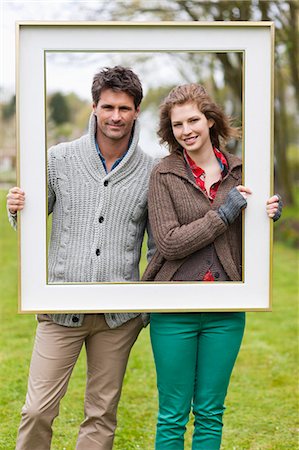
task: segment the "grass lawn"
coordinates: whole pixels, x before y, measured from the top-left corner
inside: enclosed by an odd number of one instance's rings
[[[274,262],[274,296],[272,313],[248,313],[246,332],[241,351],[234,371],[226,405],[225,424],[222,448],[226,450],[281,450],[285,449],[296,450],[298,446],[298,317],[298,286],[297,282],[298,270],[298,263],[296,250],[275,243]],[[13,450],[20,417],[20,411],[25,398],[28,369],[36,324],[34,315],[17,315],[17,236],[10,228],[6,219],[4,193],[0,191],[0,263],[1,267],[0,290],[1,295],[0,374],[0,421],[1,425],[0,450]],[[155,385],[155,374],[147,328],[141,334],[132,351],[126,376],[118,416],[118,425],[114,449],[119,450],[150,450],[154,448],[155,423],[157,406],[157,397]],[[74,450],[79,424],[83,417],[83,405],[86,365],[83,351],[71,379],[67,395],[61,403],[60,416],[55,420],[52,450]],[[192,425],[192,420],[187,433],[186,448],[190,448]]]

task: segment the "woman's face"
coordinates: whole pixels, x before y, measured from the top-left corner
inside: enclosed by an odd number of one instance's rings
[[[196,103],[192,102],[189,102],[181,105],[176,105],[172,108],[170,118],[174,136],[178,143],[189,153],[201,153],[206,150],[211,150],[212,146],[210,138],[209,130],[215,122],[211,119],[208,120],[204,114],[199,109]]]

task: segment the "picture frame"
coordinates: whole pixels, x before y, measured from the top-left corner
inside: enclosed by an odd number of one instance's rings
[[[270,22],[160,22],[156,23],[98,22],[17,22],[16,27],[17,61],[17,132],[18,167],[17,184],[26,192],[26,208],[19,214],[18,225],[19,249],[19,291],[18,308],[20,313],[111,312],[125,312],[240,311],[270,311],[272,306],[272,262],[273,226],[265,211],[266,201],[273,193],[273,120],[274,24]],[[45,53],[50,51],[139,52],[243,52],[242,82],[243,86],[243,184],[251,188],[253,195],[243,216],[243,276],[241,282],[229,282],[129,283],[80,283],[48,284],[47,279],[47,217],[46,142]]]

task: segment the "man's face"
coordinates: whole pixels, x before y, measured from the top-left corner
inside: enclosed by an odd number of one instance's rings
[[[139,113],[139,106],[136,110],[134,103],[133,97],[124,92],[116,92],[111,89],[107,89],[102,91],[97,105],[93,104],[94,113],[97,118],[97,135],[100,140],[105,138],[119,143],[122,140],[129,139],[135,119],[136,119]]]

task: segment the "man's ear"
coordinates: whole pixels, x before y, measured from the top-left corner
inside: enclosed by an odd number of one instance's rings
[[[140,113],[140,107],[139,105],[136,109],[135,114],[135,119],[137,119]]]
[[[96,108],[96,104],[94,103],[92,104],[93,112],[95,112]]]

